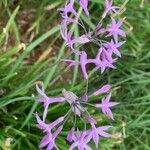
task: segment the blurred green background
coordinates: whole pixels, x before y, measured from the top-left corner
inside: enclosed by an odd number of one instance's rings
[[[37,127],[33,113],[37,111],[42,114],[43,108],[41,104],[37,104],[35,100],[37,93],[35,89],[35,82],[40,81],[44,82],[47,95],[51,96],[60,95],[63,88],[73,91],[79,96],[85,85],[85,83],[80,75],[80,71],[78,67],[70,70],[66,70],[66,65],[58,62],[60,58],[65,58],[69,53],[60,36],[59,25],[61,18],[57,10],[60,7],[64,5],[65,1],[59,0],[0,0],[0,149],[5,150],[37,150],[39,142],[43,134]],[[115,121],[111,121],[96,111],[91,109],[91,112],[99,122],[99,124],[110,124],[114,127],[110,131],[114,137],[110,139],[100,138],[100,150],[150,150],[150,0],[114,0],[115,4],[121,7],[120,12],[114,17],[119,18],[126,16],[124,28],[127,34],[126,43],[121,49],[122,57],[116,64],[117,70],[108,70],[101,76],[99,72],[95,73],[90,78],[89,82],[91,91],[99,87],[101,83],[108,83],[113,85],[113,99],[121,103],[113,111],[115,115]],[[93,22],[98,22],[102,13],[103,7],[103,0],[90,0],[90,6],[91,20],[87,19],[82,13],[81,15],[82,19],[87,22],[90,28],[94,28]],[[55,104],[49,110],[48,121],[52,121],[59,116],[65,114],[67,108],[67,104]],[[66,134],[70,127],[69,125],[56,141],[61,150],[68,150],[69,145],[65,139]],[[91,47],[91,55],[95,54],[94,47]],[[77,35],[78,33],[78,28],[75,28]],[[81,124],[79,120],[79,126]]]

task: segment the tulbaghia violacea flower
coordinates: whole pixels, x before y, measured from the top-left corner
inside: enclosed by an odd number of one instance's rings
[[[112,85],[107,85],[109,84],[102,86],[102,87],[94,92],[93,95],[96,96],[100,94],[107,93],[109,90],[110,92],[111,86]]]
[[[54,133],[52,133],[52,129],[57,126],[63,121],[65,117],[64,116],[57,119],[53,122],[49,124],[47,124],[42,120],[41,119],[38,115],[36,112],[35,116],[37,120],[38,126],[39,128],[43,130],[43,132],[47,133],[46,134],[42,139],[39,146],[41,148],[46,147],[44,146],[48,145],[47,148],[47,150],[50,150],[54,148],[54,146],[57,150],[58,148],[55,143],[55,140],[57,136],[61,131],[63,128],[63,126],[60,126],[59,129],[58,127]]]
[[[81,98],[83,101],[88,101],[88,97],[87,93],[84,93]]]
[[[107,116],[113,120],[114,120],[114,118],[112,112],[110,108],[116,105],[118,105],[118,103],[114,102],[110,102],[111,94],[109,94],[109,95],[103,98],[102,97],[102,102],[103,103],[99,104],[94,105],[98,108],[101,108],[103,113],[107,115]]]
[[[72,140],[75,139],[75,134],[74,136],[75,128],[73,126],[72,128],[68,134],[67,136],[67,140],[70,142],[74,141]]]
[[[67,22],[66,21],[62,21],[60,27],[60,32],[62,37],[66,42],[67,40],[68,33]]]
[[[80,0],[80,5],[83,9],[87,16],[89,16],[88,5],[88,1],[90,0]]]
[[[66,91],[65,88],[62,92],[67,102],[70,104],[72,112],[73,112],[78,116],[80,117],[84,111],[83,107],[81,105],[79,100],[78,102],[78,98],[73,92],[69,91]]]
[[[99,140],[99,136],[107,137],[107,138],[112,136],[110,134],[105,132],[105,130],[109,129],[111,126],[104,126],[96,128],[95,124],[92,123],[91,125],[92,127],[88,132],[88,136],[92,138],[95,144],[97,149],[98,149]]]
[[[113,53],[119,57],[121,57],[121,54],[118,49],[119,48],[126,42],[124,41],[116,43],[115,44],[113,40],[111,40],[111,41],[104,44],[104,45],[108,50],[109,53]]]
[[[78,23],[77,20],[78,16],[79,18],[78,14],[73,7],[72,3],[66,3],[65,7],[63,8],[59,8],[58,10],[60,11],[63,18],[63,21],[71,23]],[[70,13],[72,13],[73,14],[75,18],[71,18],[67,15]]]
[[[86,131],[80,132],[78,129],[78,131],[73,134],[75,134],[73,139],[74,143],[71,145],[69,150],[74,150],[72,149],[78,148],[78,150],[92,150],[92,148],[91,147],[87,145],[90,141],[91,139],[91,137],[87,135]]]
[[[123,23],[125,19],[125,18],[120,20],[118,23],[117,23],[113,17],[111,17],[111,21],[113,21],[108,25],[107,30],[109,33],[107,36],[113,36],[116,43],[117,41],[118,43],[118,39],[119,35],[125,37],[126,37],[126,36],[125,32],[121,29],[120,28]]]
[[[70,59],[63,59],[63,61],[71,63],[70,64],[70,66],[79,65],[80,65],[83,75],[83,76],[85,80],[88,79],[88,75],[86,70],[86,66],[89,62],[87,58],[87,55],[85,51],[81,51],[80,54],[80,60],[79,61],[75,61]]]
[[[48,124],[47,124],[42,120],[41,119],[38,115],[37,112],[35,115],[38,125],[39,128],[43,130],[43,132],[50,132],[51,134],[51,130],[62,122],[63,122],[63,121],[65,117],[64,116],[57,119],[53,122]]]
[[[111,68],[115,69],[115,66],[111,63],[113,62],[110,62],[107,58],[105,51],[104,53],[105,49],[104,47],[101,47],[98,51],[95,59],[90,62],[93,62],[94,63],[96,67],[101,69],[101,73],[103,73],[104,72],[106,68]]]
[[[44,87],[42,83],[42,89],[39,88],[38,84],[36,84],[36,88],[40,96],[38,99],[38,101],[44,103],[44,111],[43,118],[44,122],[47,114],[47,113],[49,105],[53,103],[60,102],[62,102],[66,99],[63,97],[48,97],[44,92]]]
[[[87,16],[89,16],[88,6],[89,0],[79,0],[79,3],[82,8]],[[76,0],[70,0],[70,4],[72,4],[73,5],[75,1]]]
[[[90,116],[86,116],[83,118],[89,122],[87,123],[93,124],[97,124],[96,120],[89,115]]]
[[[105,10],[102,16],[102,18],[105,18],[107,14],[111,11],[116,12],[116,9],[120,8],[116,6],[113,6],[113,0],[105,0]]]
[[[72,47],[73,49],[73,44],[78,44],[76,43],[83,44],[90,42],[90,41],[85,34],[79,37],[77,37],[67,42],[68,44],[68,46],[69,44],[71,48]]]
[[[97,24],[96,29],[97,33],[96,31],[96,36],[100,35],[106,32],[106,29],[102,27],[102,23],[101,22]]]
[[[47,149],[45,150],[52,150],[54,148],[58,150],[59,150],[59,149],[56,144],[55,141],[56,137],[59,135],[63,128],[63,126],[60,126],[60,127],[56,129],[56,131],[52,134],[48,132],[47,133],[43,138],[40,143],[39,148],[43,148],[43,147],[47,146]]]

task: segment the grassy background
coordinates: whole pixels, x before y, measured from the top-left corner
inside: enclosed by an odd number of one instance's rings
[[[37,94],[35,90],[35,81],[44,81],[47,94],[53,96],[61,93],[62,88],[70,89],[79,95],[85,84],[78,75],[78,67],[72,70],[67,71],[64,64],[59,65],[59,59],[68,55],[68,52],[63,43],[63,41],[60,37],[59,29],[60,17],[56,9],[62,5],[62,0],[53,1],[55,0],[29,0],[23,1],[13,0],[9,1],[5,0],[1,0],[0,3],[0,64],[0,149],[7,150],[10,148],[14,150],[37,150],[39,141],[43,134],[37,129],[33,113],[36,111],[42,113],[43,109],[42,105],[38,105],[35,101]],[[90,79],[90,92],[99,86],[97,83],[109,83],[113,85],[113,99],[121,103],[114,109],[115,117],[115,121],[111,121],[94,110],[90,110],[99,121],[100,125],[108,123],[114,126],[111,131],[113,135],[112,139],[101,138],[100,149],[105,150],[115,149],[116,150],[150,150],[150,73],[150,0],[114,0],[115,4],[121,6],[121,12],[115,17],[119,18],[123,16],[127,17],[124,27],[127,34],[126,44],[121,50],[123,55],[122,59],[117,62],[117,70],[107,70],[101,78],[100,73],[95,73]],[[90,7],[93,22],[97,22],[101,14],[102,5],[102,1],[98,0],[91,0]],[[65,114],[67,104],[59,105],[52,106],[49,110],[49,115],[48,120],[51,121],[60,116],[60,108],[62,114]],[[66,133],[71,126],[67,125],[62,135],[58,138],[57,142],[62,150],[68,150],[65,139]],[[90,28],[95,27],[92,22],[81,15],[82,19],[88,22]],[[6,146],[7,138],[13,138],[10,147]],[[91,56],[94,52],[94,47],[91,47]],[[78,30],[75,26],[76,34],[78,34]],[[82,124],[79,121],[79,126]]]

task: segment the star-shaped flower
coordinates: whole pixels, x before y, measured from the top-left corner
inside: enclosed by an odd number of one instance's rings
[[[92,150],[90,146],[86,145],[90,142],[91,137],[89,135],[88,137],[86,131],[80,132],[81,131],[77,131],[75,136],[73,140],[74,140],[74,143],[70,146],[69,150],[72,150],[77,147],[78,149],[79,150]]]
[[[126,37],[126,36],[125,32],[121,29],[120,28],[123,23],[125,19],[126,18],[119,20],[118,24],[112,16],[111,18],[112,22],[108,25],[107,30],[109,33],[107,36],[113,36],[116,43],[118,42],[118,37],[119,35],[125,37]]]
[[[104,48],[107,48],[109,53],[113,53],[120,57],[121,57],[121,53],[119,52],[118,48],[124,44],[126,42],[124,41],[116,43],[115,44],[113,40],[111,40],[111,41],[104,44],[102,44],[106,47]]]
[[[72,2],[70,3],[66,3],[65,7],[64,8],[60,8],[58,9],[61,13],[63,20],[63,21],[68,22],[74,23],[78,23],[77,18],[80,16],[78,14],[73,7],[73,3]],[[68,14],[70,14],[70,13],[74,15],[76,17],[74,18],[70,18]]]
[[[88,5],[88,0],[80,0],[80,5],[83,9],[87,16],[89,16]]]
[[[102,98],[102,102],[103,103],[99,104],[94,105],[98,108],[101,108],[103,113],[107,115],[107,116],[113,120],[114,120],[114,118],[110,108],[114,106],[120,104],[115,102],[110,102],[111,94],[110,94],[106,97]]]
[[[81,51],[79,55],[80,55],[80,60],[78,61],[73,60],[69,59],[64,59],[62,60],[70,63],[70,66],[76,65],[80,65],[84,79],[87,80],[88,78],[87,69],[86,71],[86,66],[89,62],[87,58],[87,55],[85,51]]]
[[[39,148],[42,148],[46,146],[47,144],[47,149],[45,150],[53,150],[51,149],[56,148],[58,150],[59,150],[59,149],[55,143],[55,140],[58,135],[59,135],[63,128],[63,126],[59,126],[61,127],[57,128],[57,130],[52,134],[48,132],[47,133],[42,139],[40,143]]]
[[[98,148],[99,140],[99,136],[107,137],[107,138],[112,136],[104,131],[108,129],[112,126],[104,126],[96,128],[95,124],[91,124],[92,128],[91,130],[87,131],[89,136],[92,137],[93,140],[96,146],[96,148]]]
[[[84,11],[87,16],[89,16],[88,5],[89,1],[88,3],[89,0],[79,0],[80,5]],[[72,4],[73,5],[75,1],[76,0],[70,0],[70,4]]]
[[[108,61],[104,52],[105,48],[103,47],[101,47],[98,51],[95,59],[90,59],[89,62],[91,63],[93,63],[97,66],[95,67],[101,68],[101,72],[102,74],[107,67],[110,68],[115,68],[112,63],[113,62],[110,62]]]
[[[40,95],[40,98],[38,98],[38,101],[44,103],[44,111],[43,116],[43,120],[44,122],[48,111],[49,104],[50,105],[52,103],[60,102],[64,102],[65,100],[65,98],[63,97],[48,97],[44,92],[44,87],[42,82],[42,89],[39,88],[38,84],[36,84],[36,89]]]
[[[102,18],[105,18],[107,14],[111,11],[116,12],[116,9],[120,8],[116,6],[112,6],[113,4],[113,0],[105,0],[105,10],[102,16]]]
[[[64,117],[60,117],[51,123],[47,124],[42,120],[41,119],[37,113],[35,113],[35,115],[38,125],[38,127],[44,131],[44,132],[48,132],[51,133],[51,130],[59,124],[64,120]]]

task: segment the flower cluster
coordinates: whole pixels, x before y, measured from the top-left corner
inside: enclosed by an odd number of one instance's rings
[[[105,7],[101,19],[98,23],[93,31],[87,30],[87,24],[86,26],[75,9],[75,5],[80,5],[83,10],[84,14],[88,17],[90,17],[90,14],[88,10],[89,0],[79,0],[79,2],[74,0],[68,0],[64,7],[59,9],[59,11],[62,17],[61,28],[61,34],[66,43],[66,45],[71,50],[71,54],[79,55],[79,61],[66,58],[61,60],[68,63],[72,66],[79,65],[81,69],[84,79],[87,80],[87,86],[84,95],[78,96],[74,93],[70,91],[63,89],[61,97],[48,97],[44,91],[43,84],[41,84],[41,89],[37,83],[36,88],[40,96],[38,99],[39,102],[43,103],[44,109],[42,120],[37,113],[35,115],[37,120],[38,126],[45,134],[40,144],[40,148],[47,146],[47,150],[55,149],[59,149],[55,142],[56,137],[59,135],[68,121],[73,119],[72,127],[67,135],[66,140],[71,143],[70,150],[77,148],[80,150],[89,150],[93,149],[89,146],[89,142],[93,140],[97,149],[99,144],[99,137],[112,137],[106,130],[112,127],[108,125],[99,127],[97,122],[89,112],[88,113],[87,107],[91,107],[99,109],[109,118],[113,120],[114,118],[112,113],[111,108],[119,104],[111,101],[111,86],[108,84],[102,86],[97,90],[93,93],[93,97],[102,94],[106,94],[99,103],[92,104],[88,98],[88,76],[87,65],[92,64],[103,73],[107,68],[116,68],[114,64],[121,55],[119,49],[126,41],[120,41],[120,37],[124,37],[126,36],[125,32],[121,28],[125,18],[117,21],[112,17],[110,17],[110,23],[106,26],[103,25],[104,19],[112,13],[116,13],[119,7],[113,5],[113,0],[105,0]],[[68,103],[70,107],[67,113],[62,116],[51,123],[46,123],[46,119],[49,106],[53,103]],[[90,44],[94,44],[98,47],[95,58],[88,58],[87,50],[82,49],[86,43]],[[75,24],[82,28],[85,33],[78,37],[73,36],[73,32],[70,27],[71,24]],[[84,129],[82,130],[78,128],[76,123],[78,119],[82,120],[84,124]],[[87,123],[89,127],[91,128],[87,127]],[[78,47],[75,46],[78,45]]]
[[[63,97],[49,97],[45,94],[43,88],[43,84],[41,90],[38,85],[37,83],[36,88],[40,96],[38,100],[38,101],[43,103],[44,105],[44,109],[43,118],[41,119],[36,112],[36,114],[35,114],[39,128],[43,130],[46,134],[41,141],[40,146],[40,148],[45,147],[47,144],[47,150],[50,150],[55,147],[57,150],[58,148],[55,143],[55,139],[57,136],[62,130],[66,122],[70,119],[71,113],[75,114],[75,118],[73,121],[73,126],[68,134],[67,138],[68,142],[73,142],[71,146],[70,145],[70,150],[74,149],[76,147],[79,149],[87,149],[87,150],[91,149],[87,144],[89,143],[92,138],[94,142],[97,148],[98,148],[99,140],[99,136],[108,137],[112,136],[105,131],[111,127],[112,126],[106,126],[96,127],[97,122],[96,121],[88,112],[86,108],[84,107],[85,105],[90,106],[96,108],[100,108],[104,114],[106,114],[109,118],[113,119],[113,115],[111,111],[111,107],[112,107],[118,104],[118,103],[110,101],[111,95],[112,94],[109,94],[105,97],[104,97],[100,103],[96,104],[91,104],[87,102],[87,98],[86,100],[81,97],[76,96],[73,92],[64,90],[62,92]],[[45,119],[47,115],[48,108],[51,103],[56,103],[58,102],[67,102],[70,106],[70,108],[66,114],[57,119],[53,122],[49,124],[45,123]],[[105,93],[107,93],[110,91],[111,87],[110,85],[104,85],[99,89],[94,92],[93,95],[94,96]],[[81,132],[76,126],[76,121],[77,117],[83,120],[84,124],[84,131]],[[91,129],[86,129],[86,125],[88,122],[91,126]],[[55,129],[55,132],[53,132],[53,129]]]

